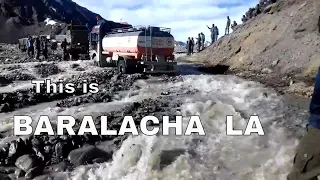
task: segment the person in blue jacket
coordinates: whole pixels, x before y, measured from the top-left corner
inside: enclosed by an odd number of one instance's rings
[[[30,58],[34,56],[34,53],[33,40],[31,36],[29,36],[26,42],[27,52],[27,53],[29,57]]]
[[[317,176],[320,176],[320,69],[319,67],[316,79],[315,86],[310,105],[310,114],[308,122],[306,135],[301,139],[294,158],[292,171],[287,175],[287,180],[318,180]]]

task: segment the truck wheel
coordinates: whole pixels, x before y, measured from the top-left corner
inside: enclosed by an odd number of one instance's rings
[[[122,74],[126,74],[127,72],[127,68],[126,64],[124,60],[119,60],[118,63],[118,71]]]

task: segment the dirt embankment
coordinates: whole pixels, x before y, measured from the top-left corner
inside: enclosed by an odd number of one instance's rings
[[[187,60],[204,63],[208,67],[214,67],[217,65],[222,65],[229,66],[228,73],[234,73],[248,79],[256,80],[271,86],[276,87],[281,91],[295,92],[301,95],[310,96],[313,89],[314,77],[320,64],[320,35],[318,25],[320,10],[320,1],[316,0],[281,0],[276,3],[271,5],[268,12],[263,13],[245,23],[238,26],[232,34],[222,37],[215,43],[200,53],[187,57]]]

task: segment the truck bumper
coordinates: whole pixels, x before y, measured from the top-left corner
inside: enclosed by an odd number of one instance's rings
[[[142,61],[141,63],[143,66],[144,67],[143,70],[144,73],[152,73],[167,74],[176,73],[177,69],[177,62],[162,62],[146,61]]]

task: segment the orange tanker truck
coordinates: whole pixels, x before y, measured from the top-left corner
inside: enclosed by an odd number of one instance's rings
[[[149,27],[138,26],[134,27],[128,24],[121,24],[122,27],[112,27],[107,23],[101,22],[92,28],[89,37],[89,49],[90,59],[94,61],[99,67],[107,67],[116,66],[121,73],[151,73],[172,74],[176,73],[177,62],[174,59],[174,37],[170,34],[171,29],[167,28],[155,27],[147,26]]]

